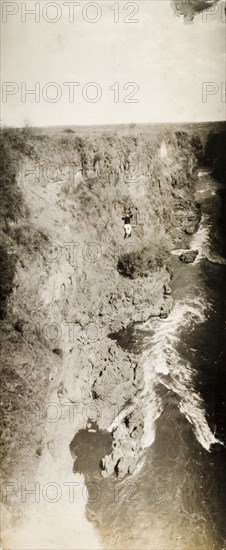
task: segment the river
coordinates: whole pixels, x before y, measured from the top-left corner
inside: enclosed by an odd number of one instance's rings
[[[224,550],[226,546],[226,363],[225,321],[226,299],[225,287],[226,275],[226,262],[223,256],[223,244],[219,221],[221,209],[220,186],[207,170],[203,169],[197,174],[196,199],[201,205],[202,216],[198,231],[191,239],[190,249],[198,249],[199,253],[193,264],[184,264],[177,258],[181,251],[173,250],[172,259],[174,275],[172,283],[174,307],[167,319],[151,319],[142,325],[136,325],[132,332],[126,332],[120,343],[124,347],[142,355],[145,383],[139,404],[145,412],[145,426],[143,442],[145,448],[142,460],[134,474],[120,482],[113,477],[102,479],[99,472],[99,460],[110,448],[110,435],[98,433],[89,434],[89,447],[77,439],[74,451],[78,457],[75,469],[84,473],[89,495],[87,506],[87,518],[93,523],[103,548],[117,550],[192,550]]]

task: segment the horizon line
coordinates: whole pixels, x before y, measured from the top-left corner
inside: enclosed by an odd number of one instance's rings
[[[69,128],[76,127],[81,128],[96,127],[100,127],[125,126],[129,127],[130,126],[136,127],[137,126],[145,126],[150,125],[154,126],[159,125],[191,125],[216,124],[226,124],[226,119],[220,120],[198,121],[186,121],[178,122],[180,121],[152,122],[128,122],[108,123],[86,124],[64,124],[38,125],[34,125],[28,121],[21,125],[14,125],[5,123],[1,125],[2,129],[7,128],[12,128],[16,129],[23,128],[27,126],[34,128],[61,128],[65,127]]]

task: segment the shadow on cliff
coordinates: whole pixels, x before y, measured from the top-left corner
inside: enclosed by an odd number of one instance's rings
[[[87,481],[94,475],[100,477],[100,469],[102,458],[112,450],[112,434],[104,430],[99,430],[97,425],[90,423],[92,431],[85,429],[80,430],[74,437],[70,445],[70,451],[74,461],[73,473],[83,473]]]
[[[1,240],[0,251],[0,269],[1,273],[0,290],[0,319],[2,320],[6,317],[7,309],[7,300],[13,289],[13,284],[16,268],[17,259],[14,253],[8,253],[9,245],[9,239],[7,238],[12,224],[18,217],[23,216],[23,204],[22,195],[17,185],[16,179],[17,163],[12,147],[3,136],[0,143],[0,221],[0,236]]]
[[[212,174],[215,179],[219,181],[223,185],[219,192],[222,201],[221,208],[221,216],[219,222],[223,236],[224,240],[224,255],[226,255],[226,157],[225,153],[226,149],[226,130],[221,132],[211,132],[208,137],[206,144],[204,157],[206,165],[212,169]]]
[[[225,153],[226,149],[226,130],[222,132],[211,132],[207,139],[204,156],[206,165],[213,169],[213,174],[214,178],[221,182],[225,183],[226,177],[226,157]]]
[[[13,285],[14,277],[16,269],[16,265],[17,259],[12,255],[8,254],[4,247],[0,244],[0,270],[1,274],[0,289],[0,320],[2,320],[6,317],[7,311],[7,300],[13,289]]]

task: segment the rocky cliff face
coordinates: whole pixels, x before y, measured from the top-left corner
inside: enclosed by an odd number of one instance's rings
[[[121,477],[134,469],[141,451],[142,414],[133,411],[129,405],[142,389],[142,372],[137,356],[123,350],[109,335],[136,321],[145,321],[151,316],[167,316],[171,307],[169,255],[172,247],[180,246],[195,229],[200,214],[193,198],[193,180],[196,168],[196,153],[192,140],[183,132],[170,133],[153,137],[142,135],[116,137],[113,133],[82,138],[70,133],[51,136],[31,131],[8,130],[3,133],[4,170],[3,211],[5,221],[1,229],[3,271],[1,320],[4,361],[2,373],[4,412],[5,417],[3,459],[5,478],[22,479],[25,472],[36,472],[44,453],[51,453],[55,460],[64,453],[69,454],[69,445],[74,433],[94,421],[103,429],[113,425],[113,454],[103,459],[103,476],[115,471]],[[124,240],[122,215],[124,206],[131,208],[133,213],[132,238]],[[56,422],[49,421],[49,404],[55,402]],[[119,259],[134,269],[128,273],[119,271]],[[114,424],[115,417],[124,410],[119,423]],[[62,439],[62,420],[64,435]]]

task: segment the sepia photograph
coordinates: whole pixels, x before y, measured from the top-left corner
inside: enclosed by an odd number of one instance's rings
[[[15,0],[2,0],[1,5],[0,263],[1,421],[1,495],[0,550],[226,550],[226,93],[226,0]]]

